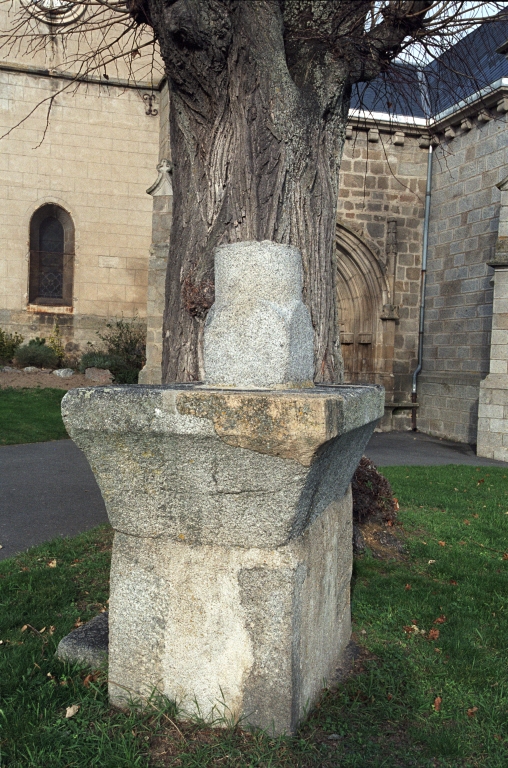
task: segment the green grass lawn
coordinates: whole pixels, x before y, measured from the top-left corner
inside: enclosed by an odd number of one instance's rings
[[[346,768],[369,766],[436,768],[505,768],[508,764],[508,553],[508,471],[498,468],[451,467],[385,468],[401,506],[399,530],[408,551],[404,561],[378,560],[368,553],[356,559],[352,593],[354,636],[362,650],[353,675],[336,689],[328,689],[295,738],[272,738],[262,733],[250,733],[240,728],[217,729],[179,722],[173,704],[156,702],[143,713],[122,714],[108,708],[106,674],[90,679],[86,670],[54,660],[57,641],[77,623],[93,616],[106,604],[110,533],[106,526],[71,540],[44,545],[0,564],[0,766],[53,768],[178,766],[196,768],[200,766]],[[65,719],[66,708],[76,704],[81,707],[73,717]]]
[[[68,437],[61,417],[60,406],[61,400],[67,391],[61,389],[45,388],[7,388],[0,390],[0,445],[18,444],[61,439]]]

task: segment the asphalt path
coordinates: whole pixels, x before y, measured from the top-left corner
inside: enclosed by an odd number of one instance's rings
[[[70,537],[92,528],[100,523],[107,522],[107,515],[101,494],[89,465],[82,451],[70,440],[55,441],[0,447],[0,548],[0,560],[33,546],[60,536]]]
[[[0,447],[0,560],[33,546],[60,536],[70,537],[107,521],[105,506],[98,487],[84,454],[69,440]],[[365,452],[378,466],[465,464],[475,466],[495,466],[508,467],[507,463],[477,457],[470,446],[410,432],[374,433]]]

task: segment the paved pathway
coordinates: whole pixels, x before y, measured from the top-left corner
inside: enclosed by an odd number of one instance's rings
[[[29,547],[59,536],[72,536],[108,520],[100,492],[84,455],[69,439],[50,442],[0,447],[0,559],[4,559]],[[379,466],[402,465],[440,465],[444,464],[495,465],[508,467],[505,463],[477,458],[470,446],[441,440],[418,433],[407,432],[375,433],[366,450],[367,455]]]
[[[72,536],[107,521],[104,503],[97,484],[84,455],[70,439],[48,442],[0,447],[0,541],[2,545],[0,559],[4,559],[29,547],[59,536]]]

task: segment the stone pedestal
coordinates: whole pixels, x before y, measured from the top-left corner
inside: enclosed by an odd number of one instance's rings
[[[111,703],[124,707],[130,697],[147,697],[155,689],[176,700],[186,712],[241,717],[251,724],[279,732],[293,732],[308,706],[316,700],[325,680],[332,678],[350,634],[349,585],[351,573],[351,517],[350,480],[385,403],[382,387],[327,387],[282,391],[227,391],[182,385],[115,387],[71,390],[63,399],[62,412],[69,433],[88,458],[101,489],[115,534],[111,580],[109,658]]]
[[[349,484],[367,442],[384,409],[383,387],[313,387],[313,331],[309,313],[302,301],[302,272],[300,254],[295,248],[265,241],[222,246],[216,250],[216,300],[205,325],[204,350],[205,384],[95,388],[70,391],[62,401],[62,414],[70,435],[87,456],[100,487],[114,532],[109,624],[109,682],[111,703],[124,707],[131,698],[147,698],[155,689],[177,702],[184,712],[211,719],[243,717],[247,723],[281,733],[294,731],[307,708],[315,702],[325,681],[333,677],[350,635],[349,587],[352,556],[352,508]]]

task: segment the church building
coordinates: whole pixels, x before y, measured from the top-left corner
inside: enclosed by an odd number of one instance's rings
[[[489,25],[486,35],[475,29],[459,43],[461,54],[474,50],[478,68],[478,80],[425,91],[425,83],[442,76],[440,60],[427,65],[420,92],[409,99],[368,87],[353,100],[342,163],[336,234],[337,283],[341,340],[347,383],[381,383],[387,391],[382,429],[411,429],[478,446],[478,454],[508,461],[508,60],[508,22],[502,19]],[[147,364],[139,377],[142,383],[160,382],[164,285],[173,202],[168,127],[169,90],[162,75],[118,65],[116,71],[79,72],[76,57],[69,56],[59,29],[74,8],[70,3],[42,0],[31,5],[35,24],[49,36],[46,48],[33,56],[10,50],[0,61],[0,222],[0,327],[30,337],[47,335],[57,318],[70,351],[82,350],[108,318],[136,316],[147,323]]]

